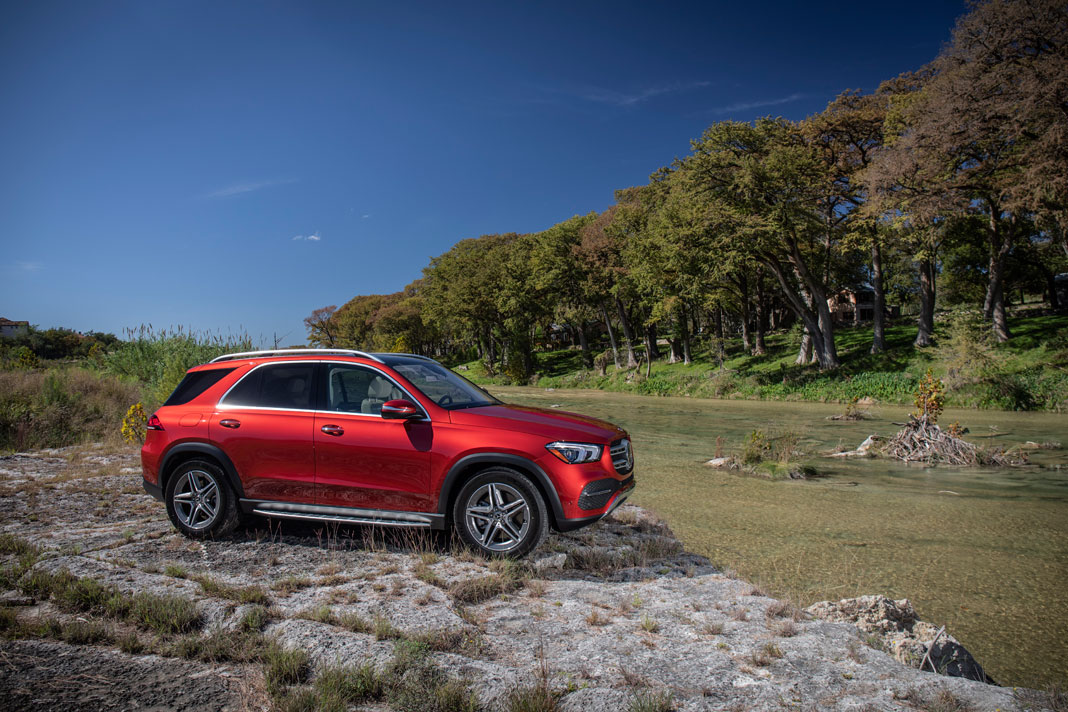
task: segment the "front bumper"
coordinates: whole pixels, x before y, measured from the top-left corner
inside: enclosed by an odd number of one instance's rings
[[[563,532],[572,531],[596,522],[608,516],[624,503],[633,491],[635,487],[635,483],[632,476],[627,483],[614,495],[603,512],[588,517],[584,517],[567,519],[561,519],[557,521],[557,530]]]

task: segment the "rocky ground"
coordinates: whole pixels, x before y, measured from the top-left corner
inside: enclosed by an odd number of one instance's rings
[[[1007,689],[917,670],[893,659],[881,633],[814,617],[720,571],[704,558],[686,553],[665,524],[638,507],[623,507],[609,520],[571,534],[555,535],[524,563],[485,561],[438,538],[351,528],[257,521],[223,541],[194,542],[175,534],[161,504],[142,492],[137,453],[97,446],[0,457],[0,582],[5,590],[0,628],[0,708],[50,710],[242,710],[246,709],[505,710],[990,710],[1041,709],[1044,702]],[[146,602],[166,602],[169,618],[152,617]],[[828,614],[855,621],[840,606]]]

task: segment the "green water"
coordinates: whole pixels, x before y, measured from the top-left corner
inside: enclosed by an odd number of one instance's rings
[[[755,428],[801,432],[804,450],[818,454],[841,444],[853,448],[871,433],[891,435],[908,412],[904,406],[875,407],[870,421],[831,421],[826,418],[842,411],[841,405],[663,398],[614,393],[495,387],[491,389],[505,401],[573,410],[610,420],[628,429],[634,442],[639,486],[632,500],[663,515],[687,547],[761,585],[771,593],[807,603],[877,593],[911,599],[923,619],[949,628],[1002,685],[1042,686],[1068,683],[1068,415],[951,410],[942,415],[943,424],[959,420],[973,442],[1008,447],[1027,442],[1061,441],[1067,449],[1027,451],[1034,465],[1020,468],[960,468],[905,465],[882,460],[805,458],[827,477],[805,481],[768,481],[711,469],[701,463],[716,455],[717,437],[727,455]]]

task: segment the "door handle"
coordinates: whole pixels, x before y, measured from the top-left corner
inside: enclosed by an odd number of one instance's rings
[[[235,419],[223,419],[219,421],[219,425],[227,428],[236,429],[240,427],[240,421]]]
[[[329,424],[321,427],[321,431],[329,435],[338,436],[342,435],[344,433],[344,429],[341,426]]]

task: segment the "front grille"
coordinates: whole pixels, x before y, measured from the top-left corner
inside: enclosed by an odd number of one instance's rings
[[[610,445],[610,454],[613,465],[617,473],[621,474],[625,474],[629,472],[633,469],[633,456],[629,439],[625,438],[615,442]]]

